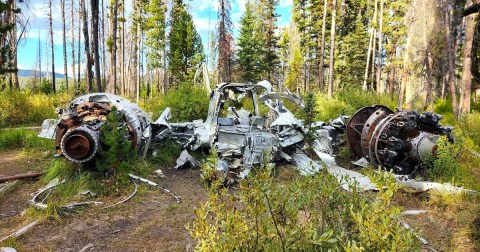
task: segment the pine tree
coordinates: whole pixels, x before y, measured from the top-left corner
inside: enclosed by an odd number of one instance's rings
[[[261,49],[262,45],[257,36],[254,35],[255,29],[255,16],[253,15],[253,11],[251,3],[247,3],[245,12],[241,19],[240,24],[241,24],[240,33],[238,40],[238,49],[237,53],[239,69],[241,73],[242,82],[255,82],[260,81],[261,76],[264,66],[264,62],[261,55],[262,51]]]
[[[169,45],[169,67],[170,75],[172,80],[171,83],[176,86],[182,83],[188,82],[192,82],[196,68],[203,61],[204,57],[203,47],[200,36],[197,32],[192,19],[192,16],[187,12],[186,7],[181,0],[176,0],[173,10],[171,12],[171,27],[169,35],[170,42]]]
[[[265,39],[264,40],[266,48],[264,58],[266,74],[267,79],[275,85],[277,82],[274,78],[276,69],[278,68],[279,58],[277,53],[278,45],[277,26],[275,25],[278,18],[278,14],[274,11],[278,5],[278,0],[266,0],[265,7],[265,17],[264,24],[266,27]]]
[[[339,43],[339,50],[342,52],[339,56],[337,62],[339,74],[339,78],[342,84],[342,88],[359,88],[359,82],[357,81],[363,79],[363,72],[367,56],[367,40],[368,36],[367,31],[362,21],[362,17],[358,13],[355,25],[355,29],[344,37],[342,43]]]
[[[163,67],[163,51],[165,47],[166,43],[165,35],[166,25],[165,12],[166,14],[166,7],[163,0],[151,0],[147,8],[146,31],[146,45],[151,49],[147,56],[148,58],[148,63],[147,65],[148,69],[155,70],[155,68],[159,74],[159,68]],[[158,73],[157,84],[157,90],[159,92],[160,76]]]

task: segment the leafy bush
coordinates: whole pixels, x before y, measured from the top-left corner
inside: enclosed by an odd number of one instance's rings
[[[454,133],[463,140],[468,147],[478,151],[480,150],[478,143],[480,143],[480,112],[471,112],[473,113],[460,116],[457,123]]]
[[[40,126],[44,119],[51,118],[58,118],[54,108],[61,107],[65,107],[72,97],[68,93],[63,93],[55,95],[35,94],[29,91],[13,91],[11,92],[5,91],[0,93],[0,128],[5,127],[24,126],[31,125]]]
[[[325,121],[335,118],[341,115],[351,115],[359,109],[365,106],[370,106],[376,104],[381,104],[393,109],[396,107],[396,100],[391,100],[389,96],[385,94],[378,96],[375,94],[365,92],[356,90],[358,91],[348,91],[340,93],[336,93],[331,99],[328,99],[326,94],[321,93],[317,93],[316,96],[317,109],[319,112],[320,116],[317,120],[319,119]]]
[[[209,101],[209,97],[205,90],[201,87],[188,84],[182,84],[176,89],[171,89],[165,95],[150,99],[143,104],[146,111],[152,112],[154,120],[159,117],[165,108],[170,107],[172,117],[170,122],[180,122],[191,121],[195,119],[206,119],[208,113]]]
[[[271,170],[265,168],[255,171],[249,179],[240,181],[240,192],[230,193],[224,188],[217,191],[217,187],[211,187],[208,200],[195,210],[197,216],[192,225],[186,226],[198,243],[196,249],[200,251],[362,251],[415,251],[419,249],[419,244],[413,233],[403,228],[398,221],[400,209],[390,206],[391,197],[397,189],[390,174],[375,175],[379,187],[387,189],[369,197],[355,192],[350,193],[341,189],[335,178],[325,172],[308,177],[293,176],[293,180],[284,184],[276,182],[271,175]]]
[[[426,165],[428,177],[437,181],[446,182],[451,182],[460,177],[460,167],[457,160],[459,157],[461,149],[461,145],[449,143],[447,137],[441,136],[437,141],[437,147],[436,156],[431,158],[427,158],[424,162]]]

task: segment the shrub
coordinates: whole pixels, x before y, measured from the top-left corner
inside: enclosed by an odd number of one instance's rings
[[[111,175],[110,180],[117,185],[124,185],[128,179],[128,173],[135,167],[131,164],[138,159],[137,152],[133,149],[132,142],[127,139],[128,135],[129,135],[127,127],[122,121],[123,115],[117,111],[116,107],[112,107],[105,123],[101,128],[100,143],[96,158],[96,169],[102,172],[105,172]]]
[[[170,89],[165,95],[150,99],[144,103],[145,110],[151,112],[154,120],[159,117],[165,108],[170,107],[171,111],[171,122],[180,122],[191,121],[195,119],[206,119],[208,113],[209,101],[210,101],[208,95],[205,90],[201,87],[190,84],[182,84],[176,89]]]
[[[424,162],[427,167],[427,173],[430,178],[436,181],[447,182],[452,182],[456,179],[460,177],[460,167],[457,160],[459,157],[461,149],[461,145],[449,143],[447,137],[441,136],[437,141],[437,147],[436,156],[431,158],[427,158]]]
[[[72,97],[68,93],[63,93],[55,95],[35,94],[29,91],[13,91],[11,92],[5,91],[0,93],[0,128],[5,127],[26,126],[31,125],[40,126],[44,119],[51,118],[58,118],[54,108],[61,107],[65,107]]]
[[[240,192],[230,193],[224,188],[218,191],[216,186],[210,189],[209,200],[196,209],[196,220],[187,228],[198,243],[196,249],[200,251],[325,251],[414,251],[419,249],[419,244],[412,232],[403,228],[398,221],[400,209],[390,206],[390,200],[396,189],[390,174],[379,176],[376,180],[381,188],[387,189],[369,197],[355,192],[350,193],[341,189],[335,178],[325,172],[306,177],[294,176],[292,180],[285,184],[277,183],[271,175],[271,170],[264,168],[255,171],[249,179],[240,181]]]

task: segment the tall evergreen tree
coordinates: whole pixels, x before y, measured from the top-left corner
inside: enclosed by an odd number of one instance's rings
[[[340,82],[343,88],[358,88],[360,83],[357,81],[363,79],[363,73],[367,56],[368,36],[367,31],[362,21],[362,18],[359,12],[355,25],[355,29],[342,38],[342,43],[339,43],[339,49],[342,53],[338,56],[339,60],[337,62]]]
[[[278,15],[275,10],[278,5],[279,1],[277,0],[265,0],[265,15],[264,24],[266,27],[265,38],[264,40],[266,48],[264,56],[266,74],[266,78],[275,85],[278,82],[274,79],[275,73],[278,67],[279,59],[277,50],[278,48],[278,43],[277,28],[276,24],[278,17]]]
[[[181,0],[176,0],[172,11],[171,12],[171,27],[169,35],[170,42],[169,47],[169,68],[172,84],[177,86],[181,83],[188,82],[192,82],[196,68],[203,61],[204,57],[203,47],[200,36],[197,32],[192,19],[192,16],[187,12],[186,7]]]
[[[265,63],[262,58],[262,45],[257,36],[255,36],[255,15],[254,17],[252,6],[249,1],[246,6],[245,12],[241,19],[240,23],[241,25],[240,30],[240,34],[238,40],[238,49],[237,53],[239,69],[241,73],[240,74],[242,81],[249,81],[253,82],[260,81],[261,76],[264,66],[263,64]]]
[[[163,0],[150,0],[149,4],[147,8],[146,33],[146,44],[150,49],[148,56],[148,61],[147,68],[154,70],[156,69],[158,74],[160,68],[166,66],[163,66],[163,57],[166,57],[163,53],[166,43],[165,33],[166,27],[166,20],[165,18],[166,8],[165,4]],[[160,91],[159,84],[160,86],[160,76],[161,75],[157,74],[157,92]]]

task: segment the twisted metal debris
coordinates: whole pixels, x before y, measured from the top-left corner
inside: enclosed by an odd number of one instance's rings
[[[360,109],[350,118],[341,116],[328,123],[316,122],[309,129],[287,109],[282,101],[287,100],[303,108],[302,100],[294,94],[287,92],[273,92],[271,84],[265,80],[256,84],[248,83],[222,83],[210,92],[210,102],[207,119],[180,123],[170,123],[170,108],[165,109],[159,118],[153,122],[148,115],[136,105],[119,96],[103,93],[88,94],[73,100],[65,110],[59,110],[60,119],[56,121],[46,120],[39,136],[55,139],[57,154],[77,163],[89,162],[94,158],[99,145],[100,129],[114,105],[123,116],[123,125],[129,129],[125,136],[142,156],[164,143],[167,138],[175,139],[184,149],[174,168],[189,167],[197,167],[201,164],[191,156],[187,150],[206,150],[214,148],[220,159],[217,175],[229,181],[246,177],[254,165],[265,161],[276,163],[291,163],[303,175],[313,174],[326,167],[327,171],[337,178],[342,187],[349,190],[352,181],[357,182],[357,188],[361,190],[370,190],[378,188],[365,175],[336,165],[334,153],[345,142],[342,136],[346,130],[346,141],[353,156],[362,159],[364,165],[370,162],[400,174],[411,174],[417,167],[421,160],[430,155],[435,154],[437,138],[443,135],[453,142],[452,127],[443,127],[439,122],[441,115],[400,110],[395,113],[385,106],[377,105]],[[321,162],[313,160],[305,153],[304,133],[312,129],[317,135],[311,147]],[[430,186],[419,186],[417,181],[403,177],[396,177],[400,183],[407,186],[412,185],[421,190]]]

